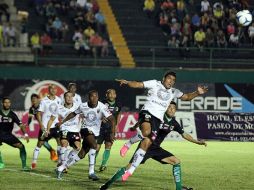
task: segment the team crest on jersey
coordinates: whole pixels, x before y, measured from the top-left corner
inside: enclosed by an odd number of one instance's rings
[[[170,99],[170,93],[165,89],[159,89],[157,92],[157,94],[158,98],[164,101],[166,101]]]
[[[55,103],[51,103],[53,104],[50,104],[49,109],[50,112],[54,114],[58,113],[57,112],[57,107],[59,106]]]
[[[97,113],[101,112],[100,111],[100,109],[97,109]]]
[[[96,113],[93,111],[91,111],[87,113],[87,115],[86,119],[88,122],[92,122],[96,120]]]

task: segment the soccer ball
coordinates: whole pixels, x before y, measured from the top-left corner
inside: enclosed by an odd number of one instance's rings
[[[239,11],[236,15],[237,20],[239,24],[243,26],[247,26],[251,24],[252,20],[252,16],[250,12],[248,11],[250,10],[241,10],[243,11]]]

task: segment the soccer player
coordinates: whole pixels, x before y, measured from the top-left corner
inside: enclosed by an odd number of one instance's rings
[[[16,137],[12,134],[13,127],[15,122],[21,129],[27,142],[29,142],[29,138],[25,128],[26,128],[24,124],[20,121],[18,117],[11,109],[11,100],[7,97],[6,97],[2,99],[2,108],[0,111],[0,143],[5,143],[15,148],[18,148],[20,152],[20,156],[22,164],[22,169],[23,171],[27,171],[31,170],[27,167],[26,162],[27,156],[25,147],[23,143]]]
[[[36,118],[37,113],[39,108],[40,100],[39,96],[36,94],[32,94],[31,97],[31,102],[32,104],[29,110],[28,124],[29,126],[32,121],[33,117]],[[56,152],[46,140],[43,145],[50,153],[50,159],[53,161],[57,161],[58,159],[57,153]]]
[[[79,106],[82,102],[81,97],[80,95],[76,93],[77,89],[77,87],[76,83],[69,83],[67,88],[68,92],[71,92],[73,96],[73,103]],[[62,105],[63,104],[65,103],[64,98],[64,92],[60,97],[62,101]]]
[[[77,116],[61,125],[60,130],[60,141],[61,145],[60,156],[61,164],[65,164],[68,155],[68,151],[67,148],[69,144],[77,154],[80,151],[81,147],[81,142],[79,122],[78,114]],[[51,115],[50,119],[47,125],[47,132],[50,133],[50,129],[56,118],[59,117],[62,119],[66,118],[66,115],[67,117],[69,113],[76,111],[79,106],[73,103],[73,96],[71,92],[65,92],[64,95],[64,105],[59,107],[57,112],[55,115]]]
[[[83,137],[82,147],[78,154],[72,153],[66,163],[58,167],[56,171],[57,173],[57,178],[60,179],[64,170],[85,157],[85,156],[89,151],[89,174],[88,178],[95,181],[99,179],[95,173],[94,169],[97,145],[96,141],[96,137],[99,136],[101,124],[103,117],[104,117],[110,122],[111,126],[111,141],[114,141],[115,135],[115,121],[113,116],[106,106],[102,102],[98,101],[98,92],[95,90],[93,90],[88,93],[88,102],[82,103],[76,111],[71,113],[61,122],[57,125],[62,125],[69,120],[73,118],[78,114],[83,114],[84,118],[84,122],[82,126],[81,132],[81,136]]]
[[[163,122],[163,117],[171,101],[175,98],[179,98],[182,100],[187,101],[191,100],[196,97],[207,92],[207,88],[202,86],[198,86],[196,91],[189,93],[185,94],[179,90],[174,88],[173,87],[175,83],[176,79],[176,73],[172,72],[173,71],[169,71],[164,74],[162,81],[153,80],[142,82],[133,81],[129,81],[122,79],[121,80],[115,79],[122,85],[126,85],[132,88],[144,88],[148,89],[148,93],[147,100],[144,105],[139,115],[140,129],[142,133],[142,137],[143,139],[140,144],[139,147],[135,153],[135,158],[129,169],[125,173],[122,177],[122,180],[125,181],[134,173],[135,169],[139,166],[143,159],[146,152],[152,143],[153,140],[155,139],[161,122]]]
[[[55,85],[51,83],[48,87],[48,95],[41,100],[39,107],[38,112],[36,116],[40,126],[40,131],[39,133],[37,145],[35,149],[33,154],[33,158],[31,166],[32,169],[36,169],[37,161],[39,154],[41,146],[47,141],[51,139],[52,137],[56,139],[57,145],[58,162],[60,162],[60,157],[59,159],[61,145],[60,147],[59,129],[55,127],[55,124],[58,123],[58,118],[55,119],[50,130],[50,132],[47,131],[47,124],[51,116],[51,115],[56,114],[58,107],[60,106],[61,100],[60,98],[56,96],[56,94],[57,90]]]
[[[174,178],[176,186],[176,190],[192,190],[192,188],[189,188],[182,186],[181,169],[180,160],[171,153],[167,151],[160,146],[162,142],[163,142],[165,138],[171,131],[176,131],[186,140],[196,144],[201,145],[207,146],[206,142],[202,140],[196,140],[192,138],[192,136],[184,132],[183,127],[175,120],[176,104],[176,103],[172,101],[169,106],[164,116],[164,122],[161,123],[158,132],[156,139],[154,140],[152,144],[147,151],[141,163],[142,164],[144,164],[147,160],[151,158],[161,163],[162,164],[169,164],[173,165],[173,169],[172,171]],[[103,185],[102,185],[100,189],[103,190],[109,188],[109,186],[123,175],[126,169],[124,168],[120,168],[114,176]],[[134,158],[133,156],[130,162],[127,167],[128,168],[130,167]],[[132,141],[132,144],[136,143]],[[135,139],[133,140],[137,142]]]
[[[113,143],[110,138],[111,131],[111,127],[107,121],[103,122],[102,121],[100,132],[99,138],[98,136],[97,141],[97,155],[100,150],[102,144],[105,143],[105,149],[103,154],[103,158],[99,171],[103,171],[106,169],[108,158],[109,160],[110,155],[110,151],[113,144]],[[108,108],[114,117],[116,122],[116,127],[118,124],[120,119],[120,115],[121,107],[117,101],[116,103],[116,97],[117,97],[115,89],[108,89],[106,92],[106,100],[102,102],[108,107]]]

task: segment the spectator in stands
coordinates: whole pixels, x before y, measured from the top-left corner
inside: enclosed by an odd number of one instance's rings
[[[177,17],[178,21],[182,22],[183,19],[185,14],[185,10],[186,6],[184,0],[178,0],[176,5]]]
[[[171,31],[169,23],[169,19],[168,21],[169,18],[167,14],[163,13],[160,14],[160,19],[159,24],[163,31],[164,35],[168,35],[172,32]]]
[[[99,12],[99,6],[97,0],[91,0],[91,4],[93,13],[95,14]]]
[[[77,6],[84,8],[86,6],[87,0],[77,0]]]
[[[200,18],[197,13],[195,13],[192,18],[192,23],[193,31],[199,30],[197,29],[200,27],[201,21],[200,23]]]
[[[85,19],[88,25],[92,26],[92,28],[96,28],[95,16],[92,11],[91,9],[90,12],[89,10],[85,16]]]
[[[76,0],[70,0],[69,5],[71,9],[76,9],[78,5]]]
[[[77,52],[79,56],[86,55],[90,54],[90,48],[88,43],[89,43],[87,39],[79,38],[77,38],[74,45],[74,48]]]
[[[109,52],[109,47],[108,49],[109,44],[107,40],[105,39],[104,38],[102,42],[101,57],[104,57],[108,56]]]
[[[68,40],[66,39],[67,33],[69,31],[69,27],[67,23],[65,21],[64,23],[63,21],[61,30],[62,36],[62,40],[64,41]]]
[[[0,24],[0,49],[2,47],[4,43],[3,32],[3,26],[1,21]]]
[[[40,53],[41,48],[40,43],[40,37],[38,32],[35,33],[31,36],[30,41],[33,53],[37,54]]]
[[[225,14],[223,10],[223,6],[222,4],[217,2],[217,3],[214,4],[213,9],[213,14],[214,16],[217,20],[220,27],[224,26],[223,25],[222,21],[223,22],[224,13]]]
[[[202,51],[205,43],[206,37],[205,32],[204,32],[202,27],[201,26],[199,30],[195,32],[194,37],[195,43],[198,48]]]
[[[98,33],[102,34],[105,33],[106,33],[106,27],[105,18],[103,14],[99,11],[95,14],[95,18],[97,25],[97,29]]]
[[[44,14],[44,8],[46,1],[47,0],[34,0],[36,11],[38,15],[43,16]]]
[[[54,37],[54,30],[53,25],[53,21],[51,18],[49,19],[48,20],[45,27],[46,31],[51,37],[51,38]]]
[[[28,47],[29,40],[28,38],[27,23],[28,25],[27,20],[27,18],[23,18],[21,22],[20,27],[19,42],[21,47]]]
[[[153,14],[155,7],[155,5],[154,0],[145,0],[143,9],[145,13],[146,13],[149,18],[151,18]]]
[[[210,8],[210,4],[208,0],[202,0],[201,3],[201,12],[203,13],[204,12],[208,12],[209,8]]]
[[[254,38],[254,22],[250,25],[252,26],[249,26],[248,30],[248,34],[251,42],[251,46],[253,46],[254,44],[254,40],[253,42]]]
[[[217,38],[216,36],[217,40],[217,46],[220,48],[227,47],[227,43],[225,35],[223,31],[221,30],[219,30],[217,34]]]
[[[178,48],[180,43],[180,41],[175,37],[177,36],[171,36],[171,37],[168,41],[168,46],[170,51],[172,48]]]
[[[210,19],[210,26],[213,32],[216,33],[219,29],[218,20],[216,18],[212,17]]]
[[[6,28],[7,34],[7,46],[11,46],[15,47],[16,45],[16,27],[11,24],[13,23],[9,23],[9,25],[7,29]]]
[[[62,38],[62,21],[57,17],[56,16],[55,20],[54,20],[52,25],[54,30],[54,38],[58,40],[61,40]]]
[[[230,35],[229,42],[229,46],[235,48],[239,47],[239,37],[237,32],[235,31],[234,33]]]
[[[161,9],[164,10],[172,10],[174,8],[174,4],[175,3],[171,2],[171,0],[168,0],[164,1],[161,5]]]
[[[208,27],[210,23],[210,19],[207,12],[205,12],[203,16],[201,18],[201,26],[206,29]]]
[[[207,28],[206,35],[206,46],[209,47],[214,47],[215,45],[215,38],[214,34],[210,28]]]
[[[170,30],[171,30],[171,36],[175,36],[177,39],[180,35],[180,24],[178,23],[176,18],[172,18]]]
[[[94,57],[98,57],[96,56],[99,55],[101,52],[103,40],[99,35],[100,34],[96,33],[92,36],[91,37],[89,41],[91,49],[92,47],[92,52]]]
[[[95,33],[94,29],[90,26],[89,26],[84,30],[83,34],[84,33],[85,38],[90,39],[91,37],[91,35],[92,37]]]
[[[186,22],[184,23],[183,24],[183,25],[181,29],[181,31],[182,35],[187,36],[189,40],[190,39],[192,38],[192,32],[190,23]]]
[[[76,29],[74,34],[72,38],[72,39],[75,43],[77,40],[79,41],[83,39],[83,36],[81,31],[83,30],[79,29]]]
[[[56,10],[52,2],[51,2],[47,4],[46,7],[46,16],[49,18],[53,18],[56,14]]]
[[[5,14],[6,20],[8,23],[10,20],[10,15],[9,8],[8,4],[4,3],[0,3],[0,22],[3,14],[4,16]]]
[[[45,32],[44,32],[40,39],[40,41],[42,48],[42,55],[44,55],[49,54],[52,50],[52,40],[50,36]]]
[[[227,27],[227,34],[229,38],[230,36],[230,35],[235,33],[235,29],[236,30],[234,25],[233,22],[230,22],[228,26]]]

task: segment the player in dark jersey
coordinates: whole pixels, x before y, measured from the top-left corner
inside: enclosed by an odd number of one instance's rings
[[[25,147],[21,141],[11,133],[14,127],[14,123],[16,123],[21,129],[27,142],[29,142],[29,138],[27,133],[26,132],[25,125],[23,125],[16,114],[10,109],[11,107],[11,100],[8,98],[6,97],[2,99],[2,108],[0,111],[0,141],[1,143],[5,143],[15,148],[18,148],[20,151],[20,156],[22,164],[22,169],[23,171],[27,171],[31,170],[27,167],[26,162],[27,155],[26,152]]]
[[[31,97],[31,102],[32,104],[30,108],[29,109],[28,125],[30,125],[32,121],[33,118],[37,119],[36,116],[36,115],[38,112],[39,105],[40,103],[40,99],[38,95],[36,94],[32,94]],[[46,140],[43,145],[50,153],[50,159],[53,161],[57,161],[58,159],[57,153],[56,152]]]
[[[105,145],[105,148],[101,165],[99,169],[99,171],[103,171],[105,170],[107,165],[107,161],[109,160],[110,155],[110,151],[113,144],[110,137],[111,133],[111,127],[108,121],[106,120],[104,120],[101,125],[100,134],[98,138],[97,139],[97,154],[99,153],[101,146],[103,143],[104,141]],[[121,107],[117,101],[116,103],[116,99],[117,95],[115,89],[108,89],[106,92],[106,100],[103,101],[103,102],[108,108],[114,117],[116,122],[116,127],[118,124],[120,119],[120,115]]]
[[[192,138],[189,134],[185,133],[182,126],[176,121],[174,116],[176,111],[176,103],[172,101],[169,106],[164,116],[164,123],[161,123],[158,132],[156,139],[153,142],[144,156],[144,158],[140,164],[144,164],[147,160],[151,158],[163,164],[169,164],[173,165],[173,174],[176,186],[176,190],[192,190],[192,188],[189,188],[182,186],[181,173],[180,160],[171,153],[167,151],[160,146],[166,137],[170,132],[175,131],[179,133],[182,137],[188,141],[201,145],[207,146],[206,142],[202,140],[196,140]],[[135,158],[134,155],[125,169],[125,167],[121,168],[114,174],[112,178],[108,180],[105,184],[102,185],[100,189],[102,190],[106,189],[114,182],[118,179],[124,174],[126,169],[130,167],[132,162]]]

